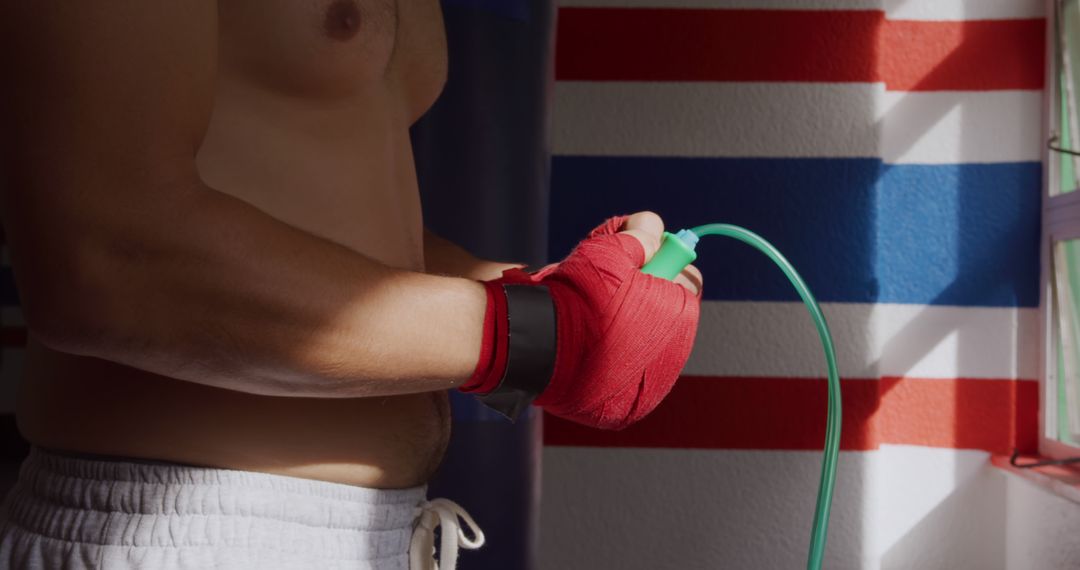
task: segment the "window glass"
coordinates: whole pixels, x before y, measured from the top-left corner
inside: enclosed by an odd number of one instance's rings
[[[1063,148],[1076,150],[1080,145],[1080,0],[1062,0],[1060,10],[1060,18],[1058,22],[1058,46],[1057,55],[1058,61],[1057,86],[1060,108],[1060,123],[1057,127],[1058,144]],[[1060,183],[1055,192],[1059,194],[1075,191],[1078,185],[1076,175],[1080,170],[1080,156],[1061,153],[1059,157],[1060,173]]]
[[[1055,297],[1054,333],[1056,350],[1057,372],[1056,384],[1057,392],[1057,438],[1069,444],[1080,440],[1080,239],[1058,241],[1054,246],[1053,275],[1053,285]]]

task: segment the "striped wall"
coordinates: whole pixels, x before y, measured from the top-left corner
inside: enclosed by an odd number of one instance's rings
[[[830,568],[1006,568],[1005,482],[986,465],[989,455],[1036,447],[1038,435],[1038,255],[1045,20],[1042,0],[562,0],[559,16],[553,138],[551,253],[563,256],[596,221],[614,213],[654,209],[674,228],[719,221],[743,224],[770,239],[794,262],[821,301],[836,337],[845,403],[840,475],[827,559]],[[542,555],[546,570],[678,568],[793,568],[804,564],[824,433],[825,404],[824,361],[808,315],[784,278],[764,257],[740,244],[705,240],[698,249],[706,286],[701,327],[692,358],[668,400],[648,419],[622,432],[602,432],[546,417]]]

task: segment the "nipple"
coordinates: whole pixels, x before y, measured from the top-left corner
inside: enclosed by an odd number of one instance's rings
[[[340,41],[346,41],[354,37],[359,30],[361,21],[360,12],[355,0],[334,0],[327,11],[324,23],[325,33],[332,39]]]

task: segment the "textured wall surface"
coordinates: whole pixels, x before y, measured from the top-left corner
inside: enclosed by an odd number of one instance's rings
[[[828,568],[1057,568],[1080,548],[1067,540],[1049,557],[1030,554],[1053,541],[1023,527],[1023,520],[1045,507],[1067,532],[1080,532],[1080,508],[988,466],[989,455],[1036,447],[1038,435],[1038,257],[1045,24],[1043,0],[562,0],[557,36],[551,253],[562,256],[595,222],[613,213],[652,208],[675,228],[716,221],[743,224],[770,239],[796,264],[823,305],[838,342],[845,407],[839,478],[827,554]],[[741,244],[706,241],[698,248],[706,285],[701,329],[692,359],[668,401],[642,423],[618,434],[588,430],[550,417],[546,423],[542,550],[546,570],[694,568],[795,568],[804,566],[824,432],[824,362],[811,322],[785,279],[765,258]]]
[[[1080,568],[1080,549],[1077,545],[1077,529],[1080,525],[1080,513],[1076,504],[1058,496],[1047,493],[1045,489],[1019,477],[1009,475],[1006,488],[1007,520],[1007,570],[1025,570],[1033,568],[1058,568],[1067,569]]]

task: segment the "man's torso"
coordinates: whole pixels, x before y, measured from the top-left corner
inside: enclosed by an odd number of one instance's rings
[[[422,223],[408,128],[436,99],[446,74],[444,29],[437,0],[219,0],[219,69],[214,110],[197,162],[208,185],[254,204],[275,217],[395,267],[423,270]],[[300,399],[253,396],[170,379],[100,360],[60,354],[30,342],[18,412],[21,430],[33,443],[52,448],[267,472],[374,487],[407,487],[425,482],[442,457],[450,427],[445,393],[364,399]]]

